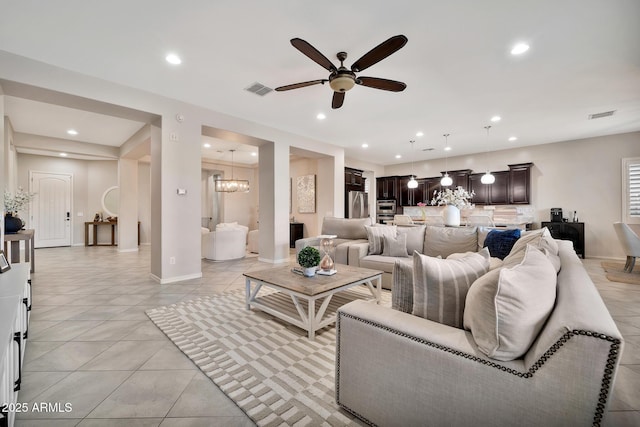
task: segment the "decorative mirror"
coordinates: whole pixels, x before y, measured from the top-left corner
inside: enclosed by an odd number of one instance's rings
[[[105,190],[102,197],[102,206],[104,211],[108,216],[117,217],[119,209],[119,186],[114,186]]]

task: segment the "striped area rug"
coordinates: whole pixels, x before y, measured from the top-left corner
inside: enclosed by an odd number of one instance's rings
[[[280,321],[265,313],[256,310],[246,311],[244,291],[240,290],[211,297],[206,297],[148,310],[148,316],[202,371],[259,426],[332,426],[363,425],[361,421],[339,408],[334,399],[335,375],[335,327],[328,327],[318,332],[314,341],[309,341],[305,331]],[[390,295],[383,293],[384,300],[390,300]]]

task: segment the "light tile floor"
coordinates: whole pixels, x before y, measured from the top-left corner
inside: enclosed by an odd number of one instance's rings
[[[244,287],[243,272],[272,266],[258,261],[255,256],[236,261],[217,263],[203,261],[203,278],[162,286],[149,277],[149,246],[136,253],[119,253],[111,247],[81,247],[40,249],[36,250],[37,270],[33,277],[33,309],[26,352],[22,386],[18,401],[27,403],[29,408],[41,403],[72,403],[72,411],[42,411],[17,414],[16,426],[143,426],[253,426],[252,422],[185,356],[155,327],[145,314],[146,309]],[[607,426],[640,426],[640,286],[612,283],[607,280],[598,260],[586,260],[585,264],[625,338],[626,344],[607,420]]]

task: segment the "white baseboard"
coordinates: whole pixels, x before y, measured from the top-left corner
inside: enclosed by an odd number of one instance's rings
[[[258,256],[258,261],[270,263],[275,264],[289,263],[289,258],[277,259],[279,260],[270,259],[259,257]]]
[[[171,283],[188,280],[200,278],[202,277],[202,273],[200,272],[201,273],[197,273],[189,275],[166,278],[163,279],[151,273],[150,276],[151,278],[161,284],[166,284]]]
[[[137,248],[133,248],[131,249],[122,249],[124,250],[118,249],[117,252],[124,253],[133,252],[137,252],[140,250]]]

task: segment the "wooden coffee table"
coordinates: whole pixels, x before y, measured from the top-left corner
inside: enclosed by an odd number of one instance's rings
[[[330,276],[317,275],[310,278],[291,272],[292,265],[288,265],[274,268],[244,273],[246,280],[246,307],[248,311],[253,307],[263,311],[296,326],[308,331],[308,339],[314,340],[315,332],[335,322],[335,313],[339,307],[353,300],[365,298],[368,294],[350,288],[365,284],[374,300],[379,304],[381,297],[382,271],[344,265],[336,265],[337,274]],[[258,296],[263,287],[278,290]]]

